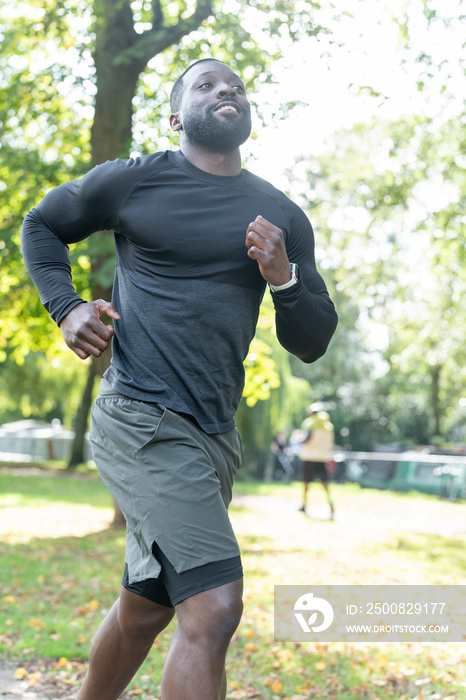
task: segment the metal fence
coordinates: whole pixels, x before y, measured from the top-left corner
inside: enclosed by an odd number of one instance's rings
[[[334,453],[335,464],[343,466],[346,479],[358,483],[363,487],[399,490],[404,491],[415,490],[447,497],[452,501],[462,498],[466,498],[466,455],[451,455],[431,454],[414,451],[397,453],[369,452],[341,452]]]

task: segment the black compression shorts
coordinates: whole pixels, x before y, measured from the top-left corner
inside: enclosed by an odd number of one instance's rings
[[[183,600],[200,592],[211,589],[242,578],[243,572],[240,556],[213,562],[193,568],[178,574],[155,542],[153,548],[153,553],[161,565],[161,572],[158,578],[154,578],[129,585],[127,564],[125,567],[122,584],[125,589],[142,596],[154,602],[167,607],[172,607]]]

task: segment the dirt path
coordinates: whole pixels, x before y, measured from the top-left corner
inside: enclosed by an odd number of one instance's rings
[[[75,697],[75,693],[70,691],[69,686],[52,681],[39,679],[34,686],[30,686],[31,680],[26,676],[22,679],[16,679],[15,674],[16,670],[22,667],[18,664],[0,661],[0,698],[11,698],[11,700],[56,700],[57,698],[70,700]],[[27,669],[33,675],[35,665],[28,662]]]
[[[23,668],[21,663],[17,664],[10,662],[0,661],[0,698],[9,698],[13,700],[72,700],[76,698],[77,689],[64,681],[59,673],[54,673],[53,669],[45,667],[42,662],[36,663],[32,661],[24,662],[24,667],[29,673],[22,679],[15,678],[15,672]],[[121,700],[131,700],[128,694],[121,696]]]
[[[356,491],[343,488],[335,491],[335,521],[329,521],[330,512],[322,491],[314,484],[306,515],[298,511],[300,490],[293,486],[284,498],[255,495],[235,496],[231,515],[236,535],[245,542],[250,542],[253,534],[257,541],[251,548],[257,552],[254,565],[256,571],[272,571],[276,584],[406,584],[417,585],[425,582],[424,559],[418,556],[397,557],[397,567],[392,567],[393,550],[398,548],[398,542],[417,533],[421,536],[432,535],[466,540],[466,503],[442,501],[434,497],[427,499],[406,496],[395,498],[389,493],[366,490]]]
[[[17,667],[16,665],[9,664],[5,665],[3,661],[0,670],[0,697],[20,698],[26,700],[26,698],[37,697],[28,693],[27,682],[15,680],[14,673]]]
[[[271,537],[278,543],[294,541],[298,544],[311,545],[310,536],[319,543],[319,549],[330,551],[339,551],[343,549],[353,549],[363,544],[381,541],[401,533],[413,532],[451,537],[466,537],[466,502],[451,503],[434,497],[428,499],[403,497],[394,499],[390,493],[362,490],[355,495],[347,495],[342,488],[336,497],[336,512],[334,522],[329,522],[329,510],[323,495],[319,491],[318,485],[314,485],[314,490],[311,494],[306,515],[299,512],[299,493],[294,489],[285,497],[254,495],[234,496],[233,506],[248,510],[235,519],[233,507],[232,514],[236,532],[247,533]]]

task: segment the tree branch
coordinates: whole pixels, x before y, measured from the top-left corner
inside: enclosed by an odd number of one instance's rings
[[[163,25],[163,12],[160,0],[152,0],[151,7],[152,5],[152,13],[153,17],[152,24],[152,28],[153,30],[161,28]]]
[[[141,71],[149,60],[183,38],[185,36],[199,27],[202,22],[212,13],[212,8],[210,0],[199,0],[194,13],[190,17],[178,21],[177,25],[168,26],[154,27],[137,36],[134,45],[119,53],[114,60],[114,65],[138,63],[142,65]],[[158,1],[154,0],[154,4]]]

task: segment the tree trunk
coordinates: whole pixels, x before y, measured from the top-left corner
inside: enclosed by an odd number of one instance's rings
[[[84,441],[88,423],[88,419],[92,401],[93,390],[96,373],[95,361],[91,361],[88,370],[87,379],[82,398],[79,405],[75,421],[75,436],[73,442],[71,455],[66,469],[73,469],[79,464],[85,462],[84,451]]]
[[[166,23],[161,3],[156,0],[152,2],[152,25],[142,33],[137,33],[134,26],[133,14],[130,0],[95,0],[94,5],[95,17],[95,45],[93,57],[95,62],[97,91],[96,95],[94,120],[91,132],[91,144],[92,162],[96,164],[119,157],[127,158],[131,147],[133,103],[139,76],[146,67],[149,60],[182,39],[186,35],[197,28],[213,12],[209,0],[197,0],[192,16],[184,17],[181,9],[176,24],[170,21]]]
[[[118,504],[115,499],[113,499],[114,513],[114,517],[111,526],[114,529],[126,529],[126,522],[122,512]]]

